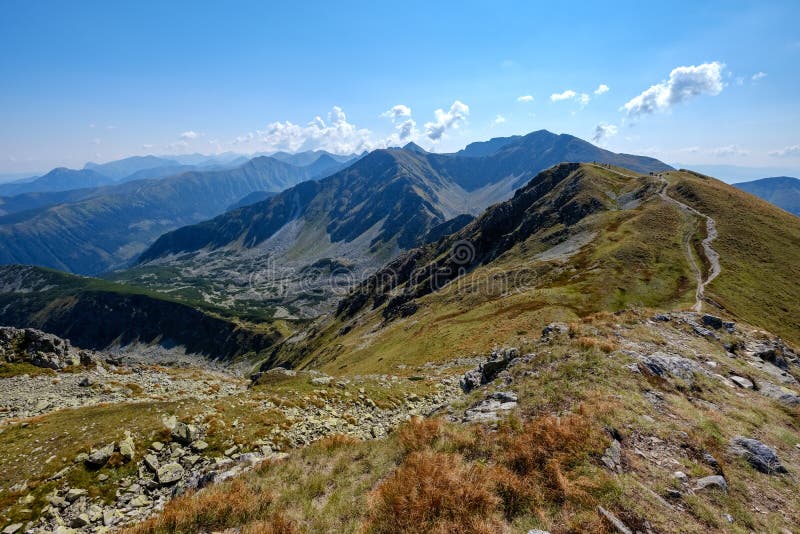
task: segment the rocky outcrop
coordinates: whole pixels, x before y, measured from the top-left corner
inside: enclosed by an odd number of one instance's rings
[[[729,450],[732,454],[746,459],[754,468],[763,473],[768,474],[772,474],[787,473],[786,469],[781,463],[774,449],[755,439],[738,436],[732,440]]]
[[[69,340],[31,328],[20,329],[12,327],[0,327],[0,362],[17,363],[29,363],[38,367],[60,370],[73,366],[90,364],[92,359],[89,353],[78,349],[71,346]]]

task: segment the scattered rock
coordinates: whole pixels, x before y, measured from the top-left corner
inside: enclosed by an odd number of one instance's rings
[[[80,488],[72,488],[67,491],[65,498],[67,502],[73,502],[79,498],[88,495],[88,491],[84,489]]]
[[[124,438],[119,444],[119,450],[120,454],[126,462],[132,460],[135,456],[135,446],[134,441],[131,435],[130,431],[125,431]]]
[[[727,493],[727,482],[723,476],[719,475],[711,475],[697,480],[693,491],[702,491],[708,489],[719,489]]]
[[[310,380],[311,384],[321,386],[325,386],[329,385],[332,381],[332,377],[326,376],[322,377],[314,377]]]
[[[199,429],[194,425],[181,422],[177,422],[170,433],[173,440],[183,444],[188,445],[199,438]]]
[[[601,459],[606,466],[611,470],[619,470],[621,467],[621,444],[617,439],[613,439],[610,446],[606,448]]]
[[[196,440],[190,444],[190,448],[194,451],[197,452],[201,452],[207,449],[209,445],[204,441],[200,440]]]
[[[732,454],[745,458],[754,468],[763,473],[768,474],[787,473],[786,469],[781,463],[774,449],[755,439],[738,436],[732,440],[729,450]]]
[[[612,513],[601,506],[598,506],[598,511],[614,528],[618,533],[623,534],[633,534],[633,532],[618,518]]]
[[[494,380],[497,375],[502,371],[506,369],[512,360],[518,356],[518,349],[514,348],[510,348],[493,352],[487,359],[476,368],[465,373],[460,380],[460,385],[463,391],[467,393]]]
[[[81,387],[89,387],[93,384],[92,383],[89,377],[83,377],[78,384]]]
[[[754,389],[754,385],[753,382],[746,378],[736,375],[732,375],[728,377],[732,381],[738,386],[745,389]]]
[[[715,329],[719,329],[723,327],[723,322],[721,318],[708,314],[702,315],[702,323],[707,326]]]
[[[113,442],[100,448],[91,451],[85,461],[88,465],[95,467],[103,467],[108,461],[115,450],[115,445]]]
[[[184,469],[179,463],[169,463],[158,469],[157,474],[158,482],[163,485],[168,485],[179,481],[184,476]]]
[[[2,530],[2,534],[15,534],[20,531],[23,527],[23,523],[17,523],[9,525]]]
[[[157,474],[159,467],[159,463],[158,459],[155,455],[149,454],[144,457],[144,462],[145,466],[153,472]]]
[[[680,471],[677,471],[673,473],[673,478],[682,482],[686,482],[688,481],[688,477],[684,472]]]

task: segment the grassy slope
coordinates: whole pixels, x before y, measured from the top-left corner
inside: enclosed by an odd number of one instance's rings
[[[301,363],[336,373],[382,372],[399,363],[414,364],[434,360],[444,360],[466,354],[482,353],[498,345],[517,345],[538,334],[543,326],[552,321],[568,321],[595,311],[623,309],[632,306],[662,307],[679,309],[691,306],[694,290],[692,273],[681,248],[685,220],[677,209],[655,198],[633,209],[619,209],[615,202],[611,209],[590,216],[568,230],[568,235],[596,234],[594,240],[570,257],[538,262],[535,256],[552,245],[553,234],[564,228],[541,229],[488,265],[480,267],[440,291],[419,299],[420,311],[409,317],[384,324],[379,309],[365,314],[345,336],[337,334],[342,325],[337,321],[323,329],[317,338],[312,338],[314,347]],[[629,178],[606,169],[585,166],[584,189],[577,194],[607,197],[605,191],[613,191],[618,196],[654,179],[649,177]]]
[[[707,295],[722,306],[727,312],[784,337],[795,344],[800,343],[800,242],[800,219],[760,199],[714,179],[706,179],[687,172],[673,172],[666,174],[671,184],[670,193],[696,209],[713,217],[717,222],[719,236],[712,246],[721,254],[722,273],[708,288]]]
[[[178,499],[157,519],[130,530],[136,534],[196,531],[243,527],[242,532],[524,532],[535,527],[560,534],[576,532],[614,532],[597,513],[598,504],[612,511],[634,530],[643,531],[646,520],[654,532],[777,532],[800,525],[800,497],[793,476],[765,476],[727,452],[728,440],[737,435],[752,435],[776,448],[782,461],[792,474],[800,471],[799,412],[783,407],[755,392],[726,387],[713,378],[699,375],[692,381],[657,379],[628,369],[635,360],[618,349],[619,334],[631,342],[674,350],[691,359],[695,353],[717,362],[719,372],[745,374],[758,380],[766,377],[742,360],[728,357],[721,343],[697,337],[687,325],[673,324],[655,328],[643,322],[649,312],[594,315],[572,324],[568,335],[522,347],[538,355],[531,365],[514,369],[514,388],[520,396],[520,408],[494,433],[482,427],[430,422],[410,424],[385,440],[362,442],[331,438],[292,453],[286,461],[268,463],[239,480]],[[703,453],[713,454],[729,484],[729,492],[709,491],[688,492],[671,475],[683,470],[693,481],[715,473],[703,459]],[[617,474],[602,467],[599,458],[610,442],[608,427],[621,433],[623,470]],[[673,501],[664,497],[669,489],[682,489],[683,497]],[[465,407],[486,393],[479,390],[463,401]],[[677,337],[685,343],[681,348],[668,342]]]

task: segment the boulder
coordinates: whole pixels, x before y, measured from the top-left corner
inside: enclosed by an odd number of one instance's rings
[[[78,386],[81,387],[89,387],[93,384],[92,383],[89,377],[84,377],[79,381]]]
[[[179,463],[169,463],[157,470],[157,480],[162,485],[168,485],[180,481],[184,474],[184,469]]]
[[[113,442],[91,451],[85,461],[88,465],[95,467],[101,467],[105,465],[115,450],[115,445]]]
[[[475,369],[466,372],[460,380],[460,387],[466,393],[471,391],[494,380],[498,374],[507,368],[512,360],[513,360],[520,354],[517,348],[508,348],[501,350],[493,351],[489,357]]]
[[[704,325],[715,329],[719,329],[723,327],[723,321],[721,318],[708,314],[703,315],[701,320]]]
[[[79,498],[88,495],[88,491],[84,489],[78,488],[70,488],[65,495],[65,499],[69,502],[73,502]]]
[[[727,493],[727,482],[723,476],[719,475],[712,475],[698,479],[693,491],[702,491],[708,489],[719,489]]]
[[[130,461],[135,457],[135,446],[134,441],[129,431],[125,431],[125,435],[124,439],[120,442],[119,447],[119,451],[125,462]]]
[[[745,458],[754,468],[763,473],[770,474],[787,473],[786,469],[781,463],[774,449],[755,439],[738,436],[732,440],[729,450],[732,454]]]
[[[199,438],[199,429],[194,425],[181,422],[177,422],[170,433],[173,440],[183,444],[188,445]]]

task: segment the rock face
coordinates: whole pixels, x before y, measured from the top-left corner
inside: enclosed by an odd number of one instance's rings
[[[12,327],[0,327],[0,362],[5,361],[11,363],[29,363],[38,367],[61,370],[67,367],[91,363],[91,357],[85,352],[71,347],[69,341],[54,335],[30,328],[20,329]]]
[[[756,469],[761,472],[767,474],[771,474],[786,473],[787,471],[780,461],[774,449],[755,439],[740,436],[733,439],[729,449],[731,453],[744,458]]]
[[[517,348],[510,348],[493,352],[485,362],[480,364],[477,368],[465,373],[460,381],[460,385],[463,391],[467,393],[475,389],[492,381],[502,371],[506,369],[511,361],[518,356],[519,352]]]

